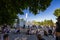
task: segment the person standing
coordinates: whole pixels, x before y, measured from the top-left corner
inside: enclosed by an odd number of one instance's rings
[[[2,33],[5,33],[5,28],[7,28],[7,25],[5,23],[2,28]]]
[[[56,40],[60,40],[60,15],[57,19],[56,26],[56,33],[55,31],[56,36]]]

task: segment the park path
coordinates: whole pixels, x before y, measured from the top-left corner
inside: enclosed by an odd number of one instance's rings
[[[19,34],[11,34],[9,35],[10,39],[11,40],[19,39],[20,40],[20,39],[25,40],[25,39],[28,40],[37,40],[37,39],[36,35],[31,35]]]

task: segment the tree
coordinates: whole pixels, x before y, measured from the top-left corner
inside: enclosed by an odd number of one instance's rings
[[[0,24],[11,24],[12,22],[12,25],[17,17],[17,14],[23,14],[23,10],[28,9],[30,9],[28,10],[34,14],[37,14],[39,12],[37,11],[42,11],[46,10],[47,6],[48,8],[52,0],[0,0]]]
[[[35,25],[39,25],[42,26],[40,25],[45,26],[49,26],[53,27],[54,26],[54,22],[51,20],[46,20],[39,22],[35,21],[31,22]]]
[[[54,26],[54,24],[52,20],[47,20],[48,24],[47,22],[48,26]]]
[[[45,24],[43,23],[45,22],[40,22],[39,26],[40,24],[40,26]]]
[[[60,16],[60,7],[58,10],[57,8],[54,12],[54,14],[56,17]]]
[[[16,18],[17,18],[16,14],[13,13],[12,15],[11,13],[9,14],[5,13],[7,14],[3,13],[4,14],[0,13],[0,25],[5,24],[9,24],[9,25],[13,24]]]
[[[52,20],[44,20],[43,25],[46,26],[54,26],[54,24]]]
[[[44,20],[43,25],[46,26],[47,26],[47,20]]]
[[[20,20],[18,17],[17,22],[18,27],[19,26]]]

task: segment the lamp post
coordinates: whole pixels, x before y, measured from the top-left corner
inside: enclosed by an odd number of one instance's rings
[[[26,12],[26,21],[25,26],[27,26],[27,20],[28,14]]]

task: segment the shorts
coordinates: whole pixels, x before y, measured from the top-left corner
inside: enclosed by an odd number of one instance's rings
[[[55,40],[60,40],[60,36],[55,38],[57,39]]]

